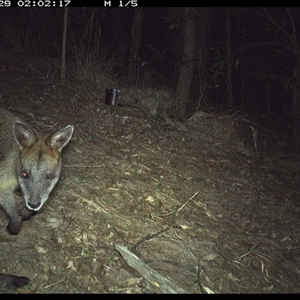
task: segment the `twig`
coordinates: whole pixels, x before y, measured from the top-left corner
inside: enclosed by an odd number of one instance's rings
[[[200,191],[197,191],[191,198],[178,209],[169,213],[163,215],[163,216],[167,216],[175,213],[176,214],[181,210],[192,200],[198,195]]]
[[[257,149],[257,142],[258,132],[255,128],[254,130],[254,127],[250,125],[250,127],[252,131],[253,136],[254,148]]]
[[[250,253],[256,248],[260,245],[260,242],[259,242],[254,245],[255,246],[250,247],[248,251],[242,255],[237,258],[237,259],[241,259]]]
[[[74,168],[103,168],[103,165],[63,165],[63,167]]]
[[[161,230],[158,232],[154,234],[149,234],[137,242],[131,249],[131,251],[137,253],[137,247],[143,243],[144,242],[148,240],[150,240],[164,232],[168,231],[170,229],[168,226],[168,228]]]
[[[197,191],[189,200],[180,207],[177,211],[178,212],[182,209],[192,200],[198,195],[200,191]]]

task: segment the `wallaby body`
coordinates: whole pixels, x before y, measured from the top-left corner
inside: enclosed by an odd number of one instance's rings
[[[27,219],[42,207],[59,178],[61,170],[61,151],[67,145],[71,138],[73,133],[74,127],[70,125],[54,133],[43,135],[32,128],[27,124],[4,109],[0,109],[0,204],[6,212],[10,220],[7,229],[9,233],[16,234],[21,230],[22,219]],[[14,192],[19,187],[21,188],[26,206],[19,216],[14,197]]]

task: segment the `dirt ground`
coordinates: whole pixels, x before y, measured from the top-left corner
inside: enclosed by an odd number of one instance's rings
[[[63,84],[44,78],[33,72],[4,67],[0,71],[0,105],[10,110],[41,130],[52,130],[71,124],[75,126],[74,136],[64,152],[62,177],[50,198],[38,214],[24,223],[21,232],[16,236],[9,235],[5,230],[8,220],[3,210],[0,211],[0,239],[1,247],[0,272],[29,277],[30,284],[20,289],[20,293],[156,293],[172,291],[191,293],[300,293],[300,241],[299,230],[300,208],[300,154],[275,138],[275,134],[257,123],[251,123],[247,118],[236,115],[198,113],[187,125],[190,131],[179,131],[166,125],[162,119],[150,117],[143,109],[128,107],[112,107],[104,104],[104,93],[67,83]],[[120,252],[115,249],[121,244],[143,261],[138,268]],[[259,133],[256,139],[250,126]],[[258,142],[258,150],[254,146],[254,140]]]

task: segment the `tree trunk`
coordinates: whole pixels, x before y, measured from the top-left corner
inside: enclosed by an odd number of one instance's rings
[[[233,97],[232,84],[232,58],[231,47],[230,42],[231,44],[230,24],[230,9],[228,6],[226,9],[225,23],[226,33],[226,49],[227,65],[226,84],[227,98],[227,102],[228,106],[232,108],[234,105]]]
[[[292,121],[293,127],[292,129],[293,143],[296,148],[300,148],[300,82],[296,82],[293,88],[293,94],[292,113]]]
[[[212,22],[211,19],[211,14],[212,8],[204,7],[198,7],[197,10],[196,29],[197,35],[196,33],[195,52],[195,57],[198,63],[198,72],[195,74],[198,79],[194,79],[196,84],[193,85],[191,92],[191,97],[193,97],[194,101],[189,107],[191,113],[199,110],[201,106],[204,102],[209,103],[208,83],[209,79],[208,77],[210,64],[210,58],[209,54],[210,44],[210,34]]]
[[[138,84],[139,70],[139,59],[140,61],[139,54],[140,46],[141,34],[143,15],[143,8],[139,7],[135,8],[135,13],[133,25],[131,30],[132,42],[132,43],[129,56],[129,75],[136,79],[136,84]]]
[[[300,147],[300,71],[299,73],[300,65],[300,49],[298,45],[297,39],[298,38],[293,36],[293,50],[296,58],[297,64],[297,68],[294,73],[296,74],[295,77],[295,82],[293,88],[293,99],[291,112],[292,116],[292,127],[293,125],[292,131],[293,143],[295,147],[299,149]]]
[[[182,26],[179,26],[179,21],[182,17],[184,12],[184,8],[182,7],[171,7],[167,8],[169,15],[169,20],[173,21],[171,25],[169,26],[172,28],[173,34],[173,41],[174,57],[172,63],[173,67],[172,76],[172,83],[174,86],[177,84],[179,77],[182,59],[183,51],[183,34],[184,30],[183,30]]]
[[[68,8],[67,6],[64,10],[64,23],[63,32],[62,49],[62,57],[61,74],[61,79],[63,79],[64,80],[66,76],[66,68],[65,64],[66,60],[66,45],[67,33],[68,15]]]
[[[181,120],[185,120],[186,111],[191,85],[193,74],[193,70],[195,47],[195,7],[185,7],[184,10],[184,17],[185,21],[184,30],[184,38],[183,53],[182,66],[180,70],[179,80],[177,84],[175,100],[172,106],[175,108],[177,117]]]

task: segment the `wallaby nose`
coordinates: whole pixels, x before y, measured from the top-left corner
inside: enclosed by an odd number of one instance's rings
[[[28,205],[31,209],[35,209],[39,207],[41,204],[41,202],[35,203],[30,203],[29,201]]]

